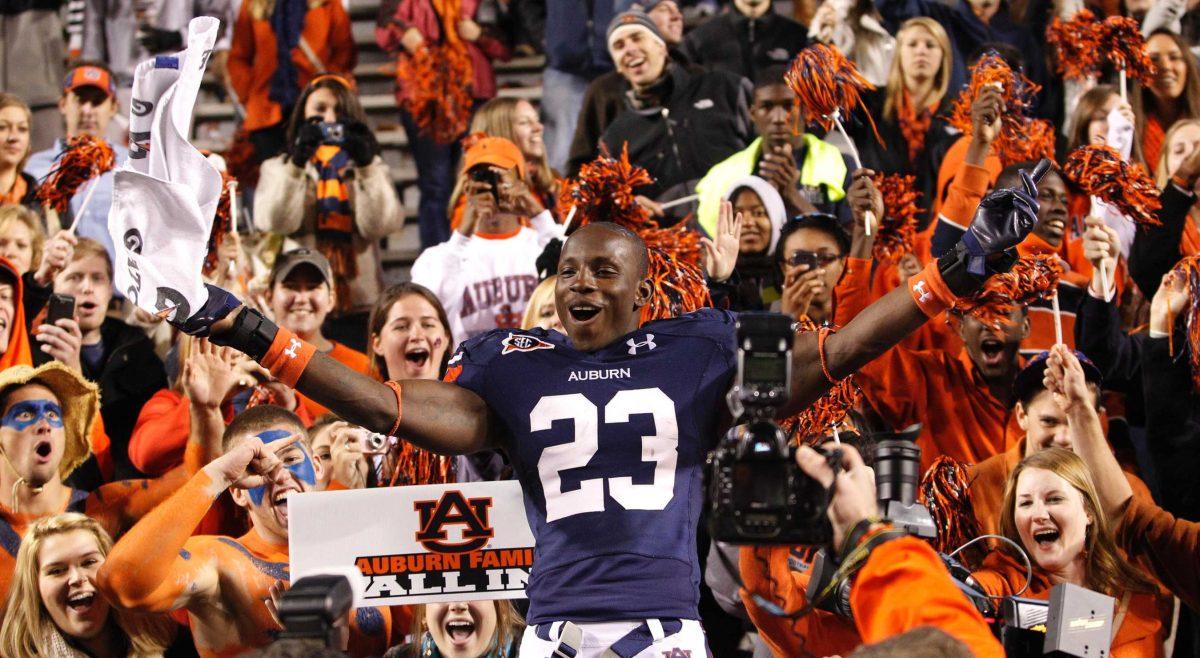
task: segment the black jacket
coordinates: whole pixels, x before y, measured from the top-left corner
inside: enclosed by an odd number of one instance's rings
[[[1181,258],[1180,245],[1188,214],[1197,198],[1189,191],[1185,191],[1170,182],[1161,193],[1161,208],[1157,214],[1162,226],[1140,226],[1136,232],[1130,251],[1130,275],[1147,299],[1152,299],[1157,291],[1163,276],[1173,268]]]
[[[115,319],[107,318],[101,326],[101,339],[105,348],[102,363],[98,370],[92,370],[86,362],[82,363],[84,377],[100,386],[101,414],[106,432],[110,440],[115,479],[146,477],[131,464],[128,454],[130,436],[143,406],[155,392],[167,386],[163,363],[154,352],[153,344],[142,330]],[[36,366],[51,360],[49,356],[35,347],[33,355]]]
[[[756,19],[751,19],[733,9],[726,13],[713,17],[685,36],[683,49],[692,62],[707,69],[727,71],[754,81],[759,73],[772,66],[789,64],[799,51],[807,45],[807,29],[796,21],[771,11]]]
[[[752,140],[753,128],[749,115],[751,89],[747,80],[723,71],[693,73],[676,64],[668,64],[667,72],[652,91],[655,101],[647,103],[635,103],[627,98],[628,105],[604,132],[600,142],[617,158],[627,143],[631,162],[646,169],[656,182],[637,191],[651,198],[659,197],[664,192],[682,184],[692,184],[706,174],[709,168],[745,147]]]

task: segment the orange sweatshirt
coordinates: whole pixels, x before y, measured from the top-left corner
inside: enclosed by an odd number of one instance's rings
[[[187,610],[199,654],[206,658],[235,656],[270,643],[278,627],[264,603],[273,584],[289,578],[288,546],[270,543],[254,529],[239,538],[220,536],[191,536],[192,531],[206,514],[218,495],[208,474],[201,471],[157,510],[133,527],[112,549],[96,580],[103,594],[118,607],[163,613],[182,608]],[[350,655],[377,655],[387,649],[391,631],[391,617],[388,608],[360,608],[352,615]]]
[[[277,42],[268,17],[254,20],[249,10],[250,2],[243,2],[234,26],[227,67],[232,86],[246,111],[243,126],[248,132],[276,125],[286,120],[281,107],[269,97],[270,82],[277,66]],[[342,3],[337,0],[326,0],[316,7],[310,2],[304,21],[301,37],[321,61],[326,72],[351,75],[357,60],[357,53],[352,34],[350,20]],[[299,88],[303,89],[317,74],[318,70],[298,45],[291,52],[291,60],[296,69]]]
[[[331,358],[356,371],[365,375],[370,375],[370,359],[362,353],[345,346],[332,340],[333,347],[328,354]],[[299,404],[297,411],[302,406],[312,419],[319,419],[322,415],[329,413],[329,409],[296,391]]]
[[[1112,644],[1110,656],[1114,658],[1160,658],[1164,655],[1162,643],[1167,633],[1161,621],[1162,610],[1160,605],[1169,605],[1169,597],[1165,601],[1155,593],[1130,593],[1125,613]],[[1026,566],[1002,551],[993,551],[984,562],[984,568],[971,573],[984,591],[993,596],[1011,596],[1021,589],[1026,580]],[[1054,583],[1035,563],[1033,580],[1021,596],[1035,599],[1048,600]],[[1117,606],[1121,606],[1121,597],[1117,597]],[[1114,610],[1114,621],[1117,614]]]
[[[1200,561],[1200,523],[1178,519],[1149,500],[1140,499],[1135,492],[1118,523],[1115,533],[1119,544],[1132,557],[1145,559],[1154,575],[1158,578],[1177,596],[1193,609],[1200,609],[1200,569],[1194,568]]]
[[[935,627],[965,643],[977,658],[1003,658],[1004,651],[975,607],[958,588],[939,557],[928,544],[914,537],[905,537],[883,543],[875,548],[855,578],[850,593],[850,603],[855,615],[855,623],[865,644],[871,644],[922,626]]]

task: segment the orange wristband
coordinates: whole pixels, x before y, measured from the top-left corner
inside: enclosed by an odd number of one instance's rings
[[[910,294],[917,305],[927,317],[934,318],[949,308],[957,301],[957,297],[950,290],[944,281],[938,268],[937,260],[929,262],[924,269],[908,280],[908,287]]]
[[[296,337],[294,333],[284,328],[280,327],[273,341],[260,362],[276,379],[294,388],[316,351],[314,346]]]
[[[397,436],[402,417],[402,386],[398,381],[391,380],[384,382],[395,394],[397,405],[397,409],[395,421],[391,429],[388,434],[390,436]]]

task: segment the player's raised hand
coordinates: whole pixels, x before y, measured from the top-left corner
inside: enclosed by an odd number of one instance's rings
[[[724,199],[720,204],[715,240],[703,236],[701,240],[705,253],[705,267],[708,278],[718,282],[727,280],[733,273],[739,252],[743,217],[741,213],[734,214],[732,203]]]

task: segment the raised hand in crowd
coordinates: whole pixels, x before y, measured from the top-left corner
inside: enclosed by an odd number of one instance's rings
[[[82,373],[82,368],[80,358],[83,336],[82,331],[77,321],[73,318],[58,319],[53,325],[43,323],[38,325],[35,337],[39,344],[42,351],[77,372]]]
[[[482,27],[472,19],[468,18],[461,20],[458,24],[458,32],[460,37],[469,42],[476,42],[482,35]]]
[[[833,487],[833,495],[828,508],[828,515],[833,527],[833,543],[835,550],[840,552],[847,534],[859,522],[879,516],[874,471],[866,465],[858,451],[852,445],[825,443],[823,450],[841,450],[841,461],[836,476],[825,455],[808,446],[801,446],[796,453],[796,461],[803,472],[827,489]]]
[[[988,154],[991,145],[999,135],[1002,125],[1002,118],[1004,111],[1004,105],[1002,91],[993,85],[983,88],[976,97],[971,107],[972,131],[971,140],[965,160],[967,163],[977,166],[982,166]]]
[[[357,167],[365,167],[371,164],[380,151],[378,142],[374,134],[368,126],[358,121],[349,121],[345,123],[344,138],[342,147]]]
[[[351,489],[365,488],[367,484],[368,463],[366,456],[368,430],[343,422],[337,422],[330,430],[330,458],[332,479]]]
[[[852,182],[846,194],[846,200],[851,212],[853,223],[852,241],[849,256],[853,258],[870,259],[874,241],[875,231],[869,236],[865,232],[866,213],[873,213],[875,223],[887,221],[882,195],[874,183],[875,171],[866,168],[855,170],[852,174]]]
[[[315,117],[302,123],[296,132],[295,139],[288,152],[290,161],[296,166],[303,169],[312,158],[323,141],[319,118]]]
[[[722,199],[719,211],[715,241],[705,237],[700,237],[705,256],[704,262],[706,274],[709,279],[718,282],[729,279],[735,268],[739,252],[743,217],[741,213],[734,214],[732,202]]]
[[[248,437],[223,455],[207,464],[202,470],[208,475],[215,487],[222,491],[231,487],[242,489],[250,489],[265,486],[269,481],[284,481],[290,475],[276,454],[301,440],[299,433],[289,437],[273,441],[268,448],[258,437]]]
[[[1171,182],[1180,187],[1186,192],[1193,193],[1200,178],[1200,148],[1195,148],[1179,166],[1171,177]]]
[[[1172,271],[1163,276],[1161,285],[1151,301],[1149,330],[1152,337],[1158,337],[1169,336],[1173,331],[1175,319],[1182,314],[1190,299],[1190,287],[1186,276],[1176,271]]]
[[[807,315],[813,300],[824,292],[826,285],[824,268],[814,264],[802,263],[798,265],[784,264],[784,281],[781,301],[783,313],[792,315],[795,319]]]
[[[34,275],[34,279],[40,286],[52,286],[55,277],[71,262],[78,239],[71,231],[65,229],[59,231],[45,242],[41,261]]]
[[[226,347],[219,347],[204,339],[196,339],[184,367],[184,391],[192,405],[211,407],[219,407],[224,401],[244,380],[234,366],[240,360],[238,352]]]
[[[474,180],[468,177],[464,185],[464,194],[466,198],[466,204],[462,219],[456,231],[466,236],[472,236],[480,223],[489,220],[495,213],[500,212],[498,199],[499,193],[491,183]]]
[[[503,210],[508,210],[524,217],[532,218],[545,210],[544,206],[535,194],[526,181],[520,178],[516,169],[510,169],[499,170],[500,180],[499,205]]]
[[[637,195],[634,200],[640,205],[653,217],[660,217],[664,216],[664,211],[661,204],[643,195]]]
[[[1119,237],[1116,231],[1107,225],[1102,218],[1092,216],[1085,220],[1085,231],[1083,235],[1083,247],[1085,256],[1093,268],[1093,272],[1090,290],[1095,294],[1106,298],[1111,291],[1103,289],[1105,285],[1112,285],[1119,252]],[[1107,283],[1101,271],[1102,266],[1107,275]]]

